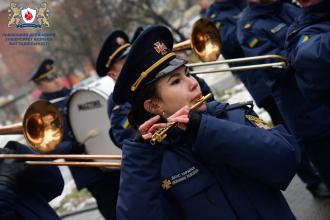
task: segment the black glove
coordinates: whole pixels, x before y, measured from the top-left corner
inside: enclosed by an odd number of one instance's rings
[[[190,111],[188,116],[189,118],[189,124],[188,122],[186,131],[192,135],[195,136],[197,136],[201,121],[201,119],[202,117],[200,112],[194,111]]]
[[[14,189],[18,182],[19,176],[23,173],[27,166],[25,164],[23,160],[15,159],[9,159],[5,158],[0,160],[0,185],[3,185],[12,189]],[[10,149],[11,148],[17,147],[17,142],[16,142],[11,141],[6,144],[5,148],[0,149],[0,153],[3,154],[16,154],[16,150]]]

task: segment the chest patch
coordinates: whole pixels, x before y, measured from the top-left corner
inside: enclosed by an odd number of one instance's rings
[[[174,175],[166,179],[163,179],[161,186],[164,190],[168,190],[173,186],[187,180],[196,175],[199,173],[199,169],[197,169],[194,165],[186,170],[180,173]]]
[[[270,30],[271,33],[274,34],[275,34],[287,25],[285,23],[281,23],[279,24]]]

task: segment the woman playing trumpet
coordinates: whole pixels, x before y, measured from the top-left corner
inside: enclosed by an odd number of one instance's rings
[[[185,61],[176,58],[172,51],[173,39],[169,29],[159,26],[154,26],[145,30],[138,38],[132,47],[114,89],[114,99],[116,103],[130,102],[132,106],[129,118],[131,124],[137,126],[141,134],[134,140],[126,140],[123,145],[123,154],[119,195],[117,205],[117,219],[275,219],[295,219],[280,191],[286,188],[295,174],[300,152],[294,139],[281,125],[269,130],[248,106],[241,104],[229,105],[216,102],[202,103],[196,111],[190,111],[191,107],[203,101],[199,85],[189,73],[184,65]],[[167,131],[166,136],[152,145],[150,140],[155,132],[168,127],[172,123],[176,123],[175,127]]]

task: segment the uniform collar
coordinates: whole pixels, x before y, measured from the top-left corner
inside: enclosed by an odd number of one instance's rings
[[[62,97],[67,96],[70,94],[71,90],[66,88],[65,88],[61,90],[56,92],[48,93],[43,92],[40,96],[40,99],[44,99],[49,100],[58,98]]]

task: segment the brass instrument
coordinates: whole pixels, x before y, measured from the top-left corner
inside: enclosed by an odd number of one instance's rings
[[[281,56],[277,55],[262,55],[264,56],[259,56],[240,58],[224,60],[215,61],[211,62],[199,63],[191,64],[187,64],[185,65],[189,68],[205,66],[210,66],[222,64],[238,63],[245,62],[264,60],[272,59],[278,61],[276,62],[275,62],[259,64],[240,66],[235,66],[233,67],[209,70],[189,71],[190,74],[196,74],[215,73],[219,72],[236,71],[240,71],[256,69],[273,68],[284,68],[288,66],[288,62],[287,59]]]
[[[156,131],[152,136],[150,140],[150,142],[153,146],[154,145],[158,142],[159,143],[163,141],[166,137],[167,135],[166,133],[172,128],[177,125],[177,122],[170,122],[172,123],[168,123],[167,126]],[[191,107],[190,108],[191,111],[198,109],[205,101],[212,97],[212,94],[210,93],[198,100],[198,102]]]
[[[60,113],[56,106],[48,101],[44,100],[37,100],[30,105],[25,112],[22,123],[19,123],[7,126],[0,127],[0,135],[13,134],[23,134],[28,144],[34,151],[42,153],[48,153],[54,150],[58,144],[62,141],[63,135],[64,123],[63,118]]]
[[[188,64],[185,65],[189,68],[204,66],[210,66],[222,64],[228,64],[246,62],[265,60],[272,59],[276,60],[278,62],[269,63],[240,66],[218,69],[210,70],[190,71],[190,74],[196,74],[211,73],[233,71],[240,71],[256,69],[271,68],[284,68],[288,66],[287,59],[281,56],[277,55],[269,55],[249,57],[216,61],[221,53],[221,39],[219,33],[219,31],[209,19],[202,18],[193,23],[192,31],[190,39],[176,44],[173,47],[173,51],[175,52],[187,49],[191,49],[198,57],[204,63]]]
[[[115,160],[119,160],[119,162],[98,162],[68,161],[25,161],[26,165],[41,166],[39,165],[46,166],[53,166],[51,165],[60,166],[69,166],[92,167],[108,167],[114,169],[120,169],[122,156],[120,155],[79,155],[71,154],[67,155],[55,154],[46,155],[30,154],[0,154],[0,158],[21,159],[75,159],[82,160],[101,159],[105,159],[115,161]]]
[[[201,19],[197,20],[193,25],[190,39],[176,44],[172,47],[174,52],[183,50],[187,49],[191,49],[198,57],[201,61],[205,62],[217,60],[220,54],[221,49],[220,36],[217,29],[211,21],[202,17]]]

